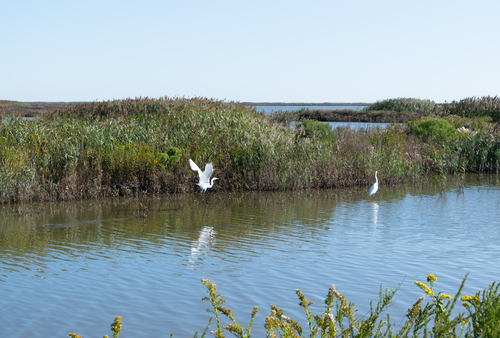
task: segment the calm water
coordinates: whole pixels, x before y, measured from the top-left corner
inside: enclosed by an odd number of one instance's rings
[[[333,130],[334,129],[340,127],[348,127],[355,130],[360,129],[367,129],[375,127],[385,128],[392,125],[392,123],[383,123],[361,122],[323,122],[331,125]]]
[[[253,106],[255,107],[257,111],[261,111],[265,113],[272,113],[272,112],[281,110],[284,111],[294,111],[306,108],[312,110],[319,110],[317,109],[326,110],[340,110],[345,109],[362,110],[362,109],[367,106]]]
[[[288,111],[301,110],[299,109],[306,108],[312,110],[318,109],[331,110],[351,109],[356,110],[361,110],[366,106],[255,106],[256,110],[269,114],[279,110]],[[384,128],[392,124],[390,123],[379,123],[357,122],[324,122],[330,124],[332,128],[343,127],[350,127],[351,129],[355,129],[376,127],[380,127]]]
[[[466,273],[470,272],[465,292],[471,294],[500,279],[500,175],[468,175],[463,190],[456,188],[456,181],[450,179],[444,190],[431,184],[419,186],[381,186],[374,199],[367,197],[369,187],[291,192],[228,194],[215,193],[207,194],[210,205],[203,205],[198,194],[143,200],[151,210],[148,219],[136,218],[138,200],[110,200],[1,206],[0,239],[0,337],[67,337],[70,331],[90,338],[110,334],[109,326],[116,314],[122,316],[124,325],[121,337],[167,336],[172,332],[178,337],[193,336],[196,330],[202,331],[209,320],[208,303],[200,301],[206,290],[199,280],[201,276],[214,282],[241,323],[245,325],[255,304],[260,310],[253,328],[254,337],[264,336],[263,323],[272,303],[284,309],[285,313],[303,323],[303,315],[294,291],[298,287],[316,304],[311,309],[317,313],[322,312],[324,299],[331,283],[359,308],[361,316],[369,310],[369,301],[377,299],[379,287],[395,287],[402,283],[390,312],[393,320],[401,321],[413,302],[423,295],[413,281],[424,281],[427,274],[434,273],[437,277],[436,289],[453,295]]]
[[[360,122],[321,122],[327,124],[328,124],[334,129],[341,127],[344,128],[350,128],[354,130],[363,129],[377,128],[378,127],[382,128],[386,128],[392,125],[392,123],[386,123]],[[296,122],[290,122],[289,127],[292,127]]]

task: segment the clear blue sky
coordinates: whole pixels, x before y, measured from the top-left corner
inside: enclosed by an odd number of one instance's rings
[[[140,97],[192,97],[197,96],[236,101],[329,102],[368,102],[399,97],[412,97],[442,102],[462,99],[469,96],[500,95],[500,1],[410,1],[406,0],[386,1],[258,1],[159,1],[49,1],[3,1],[0,7],[0,99],[27,101],[96,101]]]

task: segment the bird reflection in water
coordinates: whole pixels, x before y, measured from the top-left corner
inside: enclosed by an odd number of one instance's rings
[[[199,237],[197,241],[193,243],[191,247],[190,262],[194,263],[194,259],[195,260],[199,254],[203,254],[210,250],[215,241],[215,236],[216,232],[214,231],[213,227],[203,226],[199,233]]]
[[[372,202],[373,214],[373,219],[374,225],[377,225],[378,219],[378,211],[379,207],[378,203],[374,202]]]

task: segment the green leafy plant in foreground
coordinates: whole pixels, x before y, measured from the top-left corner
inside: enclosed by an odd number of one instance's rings
[[[217,323],[217,331],[210,332],[217,337],[224,337],[223,334],[225,330],[231,332],[235,337],[246,338],[250,337],[251,329],[254,319],[258,311],[258,307],[254,307],[251,315],[251,319],[247,327],[244,330],[233,315],[231,310],[222,306],[225,302],[221,294],[217,294],[217,289],[215,284],[206,279],[201,278],[201,281],[207,288],[208,297],[204,297],[203,299],[209,302],[212,306],[211,312],[215,314]],[[223,327],[221,324],[220,314],[223,314],[231,320],[232,324]],[[202,338],[208,330],[208,326],[202,336]]]
[[[454,297],[440,292],[435,293],[434,286],[437,279],[432,273],[427,278],[428,285],[417,281],[413,282],[430,298],[428,302],[424,303],[425,296],[421,297],[409,308],[404,320],[397,329],[387,313],[387,320],[380,319],[383,312],[391,306],[393,297],[399,288],[387,290],[380,288],[379,299],[375,307],[371,301],[369,314],[366,318],[357,316],[357,310],[352,302],[348,302],[342,294],[332,285],[324,301],[324,310],[318,316],[309,309],[313,305],[298,288],[296,292],[300,306],[304,309],[307,325],[305,329],[295,320],[285,315],[283,310],[271,304],[271,311],[265,320],[266,337],[365,337],[465,337],[500,337],[500,284],[495,282],[482,292],[478,292],[475,296],[460,296],[467,278],[467,274]],[[249,324],[245,329],[241,326],[230,309],[223,306],[225,302],[221,294],[217,294],[217,285],[204,278],[200,279],[207,289],[208,296],[202,299],[210,303],[211,307],[210,311],[215,315],[216,329],[210,332],[214,337],[223,338],[226,331],[237,337],[250,337],[252,325],[259,309],[254,306]],[[121,318],[117,317],[111,326],[115,338],[121,330]],[[467,311],[452,315],[459,298]],[[209,330],[214,317],[211,317],[207,326],[200,337],[205,337]],[[222,325],[223,317],[227,317],[232,322],[228,325]],[[71,332],[70,337],[75,338],[81,337]],[[197,331],[194,337],[198,337]]]
[[[468,321],[469,331],[466,337],[500,337],[500,297],[499,293],[500,283],[495,282],[488,287],[488,289],[483,290],[483,292],[477,292],[475,296],[461,296],[462,304],[468,311],[470,320]]]

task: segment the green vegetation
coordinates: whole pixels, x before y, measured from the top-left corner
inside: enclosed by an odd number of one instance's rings
[[[382,314],[392,305],[392,300],[398,289],[383,290],[381,285],[379,299],[375,307],[371,301],[369,317],[359,317],[353,303],[348,301],[332,284],[324,301],[324,310],[319,314],[315,314],[309,309],[314,303],[307,300],[304,294],[297,288],[296,293],[299,299],[299,304],[304,310],[307,327],[303,328],[297,321],[285,315],[283,310],[271,304],[271,311],[265,320],[266,337],[368,337],[372,338],[381,337],[496,337],[500,336],[500,297],[499,290],[500,284],[494,283],[482,292],[478,292],[475,296],[461,295],[467,276],[463,280],[455,297],[434,291],[434,284],[437,279],[432,273],[426,277],[429,285],[417,281],[413,282],[425,293],[409,308],[404,320],[392,321],[388,313],[386,319],[381,319]],[[228,332],[237,337],[244,338],[250,337],[252,325],[258,312],[258,307],[253,308],[248,326],[242,327],[230,309],[222,305],[226,302],[217,291],[216,285],[208,280],[201,279],[207,290],[208,297],[202,299],[210,303],[210,311],[215,315],[216,329],[210,332],[215,336],[221,338]],[[111,326],[116,338],[122,327],[120,317],[116,317],[114,322]],[[460,299],[465,310],[454,315],[453,311]],[[201,337],[205,337],[215,317],[211,317]],[[229,324],[223,325],[224,318],[229,319]],[[78,338],[77,334],[71,333],[69,337]],[[425,296],[429,297],[429,301],[424,303]],[[198,337],[197,331],[194,337]]]
[[[377,102],[369,106],[364,108],[364,110],[369,111],[373,110],[380,111],[410,112],[418,112],[422,113],[432,111],[439,109],[438,105],[428,100],[424,100],[412,98],[399,98],[395,99],[389,99]]]
[[[343,128],[332,130],[317,121],[300,121],[295,129],[274,121],[272,116],[265,116],[238,103],[202,99],[163,99],[134,99],[85,104],[64,108],[31,120],[4,118],[0,126],[0,203],[40,200],[63,200],[125,195],[188,192],[196,191],[196,175],[189,169],[188,158],[202,165],[213,161],[215,173],[220,179],[214,186],[214,191],[261,190],[279,190],[313,188],[326,188],[371,184],[373,173],[378,169],[381,185],[395,184],[407,181],[417,181],[434,173],[442,175],[472,171],[498,171],[500,167],[500,130],[488,117],[465,118],[454,115],[417,120],[406,125],[394,125],[386,129],[377,128],[354,130]],[[457,132],[458,127],[467,127],[470,131]]]
[[[323,139],[333,137],[334,133],[330,125],[322,123],[318,121],[314,120],[303,119],[295,125],[300,136],[306,138],[319,138]]]
[[[424,141],[428,141],[432,139],[437,140],[441,142],[449,137],[450,134],[456,133],[456,129],[447,121],[441,118],[428,118],[419,120],[409,124],[412,128],[412,132]]]
[[[427,155],[432,160],[434,171],[442,174],[451,173],[480,172],[497,171],[500,169],[500,136],[497,129],[497,125],[488,123],[484,118],[468,119],[466,123],[463,118],[459,118],[455,116],[448,116],[444,118],[427,118],[409,123],[409,127],[408,132],[415,135],[427,145],[428,149]],[[466,126],[472,129],[467,129],[457,130],[459,125]]]

